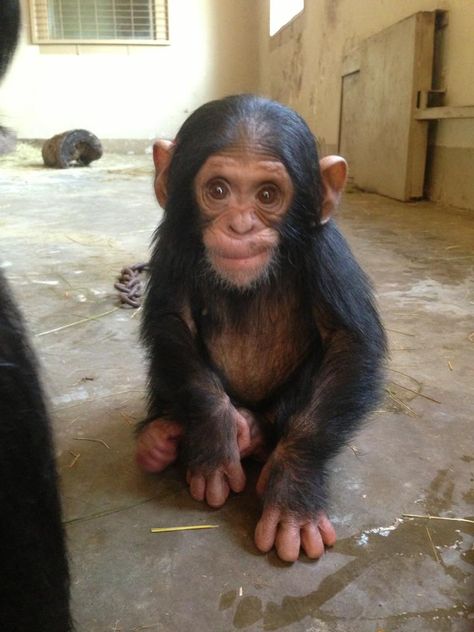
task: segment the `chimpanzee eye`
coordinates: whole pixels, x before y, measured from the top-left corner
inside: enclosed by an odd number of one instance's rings
[[[223,181],[219,180],[209,182],[206,187],[208,195],[215,200],[223,200],[228,194],[228,188],[227,184]]]
[[[257,198],[261,204],[269,206],[269,205],[273,205],[278,201],[279,197],[279,190],[276,186],[270,185],[266,185],[260,189],[257,194]]]

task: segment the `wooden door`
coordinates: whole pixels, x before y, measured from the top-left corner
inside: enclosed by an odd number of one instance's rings
[[[349,168],[354,184],[360,188],[405,201],[410,199],[422,197],[427,150],[428,122],[415,119],[415,111],[419,104],[420,94],[430,91],[432,79],[436,12],[419,12],[367,39],[350,55],[344,60],[340,130],[339,151],[349,161]]]

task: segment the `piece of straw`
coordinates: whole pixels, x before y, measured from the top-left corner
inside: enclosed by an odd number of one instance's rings
[[[90,438],[80,437],[74,437],[71,439],[78,441],[86,441],[99,443],[103,445],[105,447],[110,450],[111,449],[109,445],[104,441],[101,439]]]
[[[150,531],[152,533],[156,533],[171,532],[191,530],[210,529],[217,528],[221,525],[193,525],[189,526],[166,527],[160,528],[151,528]]]
[[[434,556],[437,562],[440,563],[440,559],[437,552],[433,542],[431,534],[427,526],[425,526],[426,531],[433,550]]]
[[[69,468],[75,467],[74,466],[80,457],[82,455],[79,453],[74,453],[73,451],[69,451],[70,454],[74,457],[72,462],[69,464]]]
[[[117,311],[120,308],[114,308],[114,309],[95,315],[52,329],[38,333],[34,336],[39,337],[47,335],[54,333],[73,327],[96,320],[113,313]]]
[[[459,522],[474,524],[474,520],[470,519],[463,518],[449,517],[445,517],[428,515],[406,514],[402,514],[403,517],[414,518],[434,520],[439,520]]]
[[[393,329],[386,327],[385,329],[388,331],[411,337],[415,337],[415,334]]]

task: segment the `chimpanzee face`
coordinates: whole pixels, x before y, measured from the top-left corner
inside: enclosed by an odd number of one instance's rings
[[[278,226],[291,205],[294,189],[289,175],[284,165],[276,158],[258,149],[238,146],[211,155],[199,170],[194,182],[195,198],[200,210],[203,229],[203,240],[208,261],[215,274],[228,285],[242,289],[247,289],[268,276],[272,265],[279,240]]]

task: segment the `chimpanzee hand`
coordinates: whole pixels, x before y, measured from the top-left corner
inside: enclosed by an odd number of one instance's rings
[[[298,560],[301,547],[309,558],[316,559],[323,555],[325,546],[332,546],[336,540],[336,533],[325,512],[321,510],[312,517],[302,517],[291,511],[270,504],[264,507],[262,516],[256,527],[255,536],[255,542],[258,549],[263,552],[268,552],[274,545],[278,555],[282,560],[290,562]],[[270,478],[272,465],[272,458],[267,463],[263,469],[257,484],[257,493],[263,494]]]
[[[187,481],[190,487],[191,496],[195,499],[201,501],[205,500],[211,507],[219,507],[224,504],[231,490],[235,492],[242,492],[245,486],[246,478],[241,463],[241,454],[247,451],[251,443],[251,432],[247,416],[234,409],[233,420],[235,427],[235,438],[233,446],[229,446],[231,457],[217,467],[212,470],[189,469],[187,473]]]
[[[216,508],[222,506],[225,502],[231,490],[238,493],[244,489],[246,480],[245,475],[241,466],[239,456],[237,461],[232,461],[217,468],[209,473],[204,474],[198,471],[192,472],[188,469],[187,476],[187,481],[189,485],[191,496],[196,500],[201,501],[205,500],[212,507]]]

